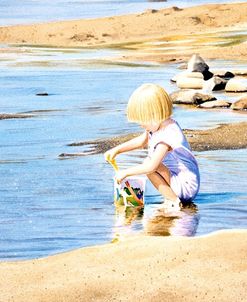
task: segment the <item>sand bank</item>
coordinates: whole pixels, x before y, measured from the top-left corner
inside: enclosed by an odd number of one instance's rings
[[[247,269],[246,263],[247,230],[240,231],[224,231],[215,233],[208,236],[192,238],[186,237],[154,237],[142,236],[113,244],[80,249],[70,252],[42,259],[19,262],[5,263],[0,263],[0,301],[34,301],[51,302],[66,301],[70,302],[81,301],[162,301],[218,301],[222,302],[237,301],[246,301],[246,291]]]
[[[216,4],[206,5],[182,9],[175,7],[158,10],[148,10],[142,13],[111,17],[86,20],[65,21],[42,24],[0,27],[0,43],[6,43],[28,45],[45,45],[57,47],[61,46],[70,47],[116,47],[132,49],[134,53],[129,53],[121,59],[128,60],[150,60],[163,61],[181,59],[189,56],[196,51],[201,53],[205,58],[213,57],[246,59],[247,55],[246,33],[247,21],[247,3],[237,3],[233,4]],[[235,33],[238,39],[234,40],[234,45],[218,43],[224,34],[228,32],[232,33],[233,30],[243,31],[243,34]],[[175,49],[171,49],[170,43],[176,41]],[[212,33],[216,35],[212,42]],[[224,45],[224,51],[221,50]],[[196,41],[192,41],[196,37]],[[217,51],[220,47],[221,51]]]
[[[229,149],[238,149],[247,148],[247,122],[239,122],[241,123],[224,124],[212,129],[204,130],[194,130],[184,129],[184,133],[186,136],[190,144],[193,151],[201,151]],[[140,134],[141,133],[134,133],[132,134],[124,135],[111,138],[101,139],[89,141],[77,142],[69,144],[69,146],[84,146],[88,147],[88,151],[83,153],[64,153],[60,154],[60,157],[71,156],[82,156],[86,155],[103,153],[117,145],[126,141]]]

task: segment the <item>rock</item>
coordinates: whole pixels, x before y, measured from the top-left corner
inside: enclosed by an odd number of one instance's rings
[[[149,9],[145,10],[146,15],[147,14],[152,14],[160,12],[159,11],[155,9]]]
[[[205,71],[203,74],[204,80],[206,81],[211,78],[212,78],[214,74],[208,70],[209,71]]]
[[[198,54],[194,54],[190,59],[187,66],[188,71],[194,71],[203,73],[204,72],[207,70],[209,70],[209,68],[208,64],[204,61],[202,57],[201,58]]]
[[[226,74],[220,75],[218,76],[227,80],[231,79],[232,78],[236,76],[231,72],[227,71],[227,72],[224,73]]]
[[[231,104],[228,102],[221,100],[218,100],[214,101],[208,101],[203,103],[198,106],[200,108],[226,108],[230,107]]]
[[[174,6],[171,8],[175,11],[182,11],[183,9],[176,6]]]
[[[235,77],[235,74],[233,72],[222,70],[212,70],[212,71],[214,75],[215,76],[216,76],[229,80],[231,78]]]
[[[184,71],[182,72],[181,72],[173,77],[171,80],[173,82],[178,82],[176,81],[180,78],[186,77],[184,78],[196,78],[203,79],[203,75],[199,72],[194,72]]]
[[[208,94],[204,94],[197,92],[196,92],[193,90],[179,90],[181,91],[177,91],[170,94],[170,96],[174,104],[183,104],[194,105],[192,104],[198,105],[207,101],[217,100],[216,99],[214,96]]]
[[[247,90],[247,80],[242,78],[233,78],[228,81],[225,88],[225,91],[230,92],[246,92]]]
[[[181,89],[201,89],[203,88],[204,80],[201,78],[193,78],[183,77],[179,77],[176,82],[178,87]]]
[[[247,110],[247,95],[245,95],[245,96],[239,99],[239,100],[232,104],[230,108],[233,110]]]
[[[187,66],[187,70],[191,72],[199,72],[203,74],[204,78],[204,80],[206,80],[210,79],[213,75],[214,74],[209,71],[209,67],[202,58],[198,54],[194,54],[189,61]]]
[[[206,70],[209,70],[209,67],[201,57],[197,54],[193,54],[190,60],[188,61],[187,70],[193,72],[198,72],[202,73]]]
[[[213,77],[206,81],[204,81],[203,86],[203,91],[207,92],[212,91],[224,90],[228,80],[225,79],[218,76],[213,76]]]
[[[35,96],[48,96],[48,93],[46,92],[40,92],[35,94],[37,95]]]

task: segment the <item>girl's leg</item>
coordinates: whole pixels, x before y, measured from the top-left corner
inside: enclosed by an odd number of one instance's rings
[[[148,174],[147,176],[151,182],[159,192],[163,195],[165,199],[168,199],[172,201],[176,201],[178,197],[177,196],[174,192],[170,186],[170,172],[168,168],[165,165],[161,164],[160,164],[158,168],[155,172]]]

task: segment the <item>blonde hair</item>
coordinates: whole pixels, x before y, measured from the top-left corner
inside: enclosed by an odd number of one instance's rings
[[[147,83],[142,85],[135,90],[131,96],[128,103],[127,110],[127,116],[129,121],[138,123],[142,124],[155,122],[160,123],[169,118],[172,114],[172,102],[169,96],[165,90],[160,86],[155,84],[151,84]]]

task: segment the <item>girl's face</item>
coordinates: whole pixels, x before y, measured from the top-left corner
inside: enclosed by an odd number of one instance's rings
[[[154,122],[150,122],[152,123],[141,123],[140,126],[145,129],[145,130],[149,132],[153,132],[157,131],[160,127],[160,123]]]

